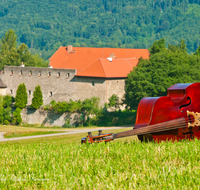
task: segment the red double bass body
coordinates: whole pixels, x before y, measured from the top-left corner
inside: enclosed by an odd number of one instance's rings
[[[159,97],[146,97],[141,100],[138,106],[137,113],[136,122],[134,128],[135,129],[151,125],[168,121],[179,118],[187,117],[187,110],[194,112],[200,112],[200,83],[180,83],[174,85],[167,90],[167,96]],[[153,133],[146,135],[140,135],[138,136],[140,140],[149,139],[149,140],[153,139],[156,141],[176,140],[196,138],[200,138],[200,133],[199,126],[192,127],[191,131],[187,126],[187,123],[184,124],[186,125],[182,128],[165,131]]]

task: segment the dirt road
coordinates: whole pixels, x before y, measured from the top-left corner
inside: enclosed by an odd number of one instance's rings
[[[69,132],[69,130],[61,133],[57,133],[51,134],[42,135],[28,136],[24,137],[8,138],[4,138],[4,136],[5,132],[0,132],[0,142],[5,141],[23,140],[24,139],[39,138],[45,137],[56,136],[70,134],[86,133],[89,131],[98,131],[100,129],[104,130],[102,131],[107,130],[115,129],[128,128],[126,127],[107,127],[105,128],[96,128],[90,129],[92,128],[84,129],[78,129],[77,131],[77,129],[73,131],[70,130]]]

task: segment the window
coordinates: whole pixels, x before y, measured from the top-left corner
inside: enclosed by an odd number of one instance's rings
[[[20,77],[22,74],[22,69],[20,72]]]
[[[10,90],[10,94],[13,94],[13,90]]]
[[[29,76],[32,76],[32,71],[30,71],[29,74]]]
[[[67,73],[67,78],[71,77],[70,76],[70,73]]]
[[[58,79],[60,76],[60,72],[58,72],[57,77]]]
[[[31,90],[29,90],[29,95],[31,95]]]
[[[93,80],[92,82],[92,86],[96,85],[95,84]]]
[[[52,93],[51,91],[49,96],[52,97]]]
[[[12,76],[13,75],[13,71],[12,69],[10,75]]]
[[[41,76],[41,72],[39,70],[39,76],[38,74],[39,78]]]
[[[51,76],[51,72],[49,72],[48,75],[49,78]]]

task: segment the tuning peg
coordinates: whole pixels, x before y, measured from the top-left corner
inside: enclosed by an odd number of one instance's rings
[[[98,130],[99,134],[97,135],[102,135],[102,130]]]
[[[92,133],[90,132],[88,132],[88,136],[92,136]]]

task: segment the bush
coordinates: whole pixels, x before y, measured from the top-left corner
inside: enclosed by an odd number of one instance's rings
[[[25,84],[23,83],[24,84],[20,84],[18,87],[15,100],[15,107],[18,108],[22,109],[26,107],[27,102],[27,98],[28,98]]]
[[[21,112],[22,110],[21,109],[17,107],[15,111],[13,113],[13,118],[12,123],[16,125],[18,125],[22,123]]]
[[[32,101],[31,108],[36,109],[37,109],[41,106],[43,105],[43,97],[41,89],[41,88],[39,85],[35,87],[35,92],[34,90]]]
[[[109,99],[109,101],[108,106],[111,107],[119,108],[119,104],[120,105],[118,96],[115,94],[113,94]]]
[[[8,120],[4,120],[4,124],[7,125],[10,123]]]
[[[14,98],[12,97],[13,96],[7,95],[3,97],[3,105],[4,107],[8,107],[12,105],[12,102],[14,102]]]

